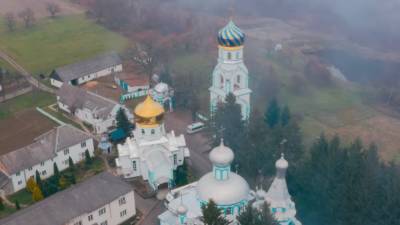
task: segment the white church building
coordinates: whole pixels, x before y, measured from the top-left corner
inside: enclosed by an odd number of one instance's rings
[[[174,225],[178,224],[199,225],[204,225],[201,221],[202,213],[201,207],[207,204],[212,199],[225,215],[228,220],[235,221],[240,212],[247,206],[249,201],[255,200],[255,192],[251,191],[247,182],[239,175],[231,171],[231,164],[234,158],[234,154],[232,150],[224,145],[222,140],[221,144],[210,152],[209,157],[213,165],[213,171],[206,174],[198,181],[172,191],[166,196],[166,203],[167,211],[159,215],[160,225]]]
[[[126,142],[117,146],[118,152],[118,158],[116,158],[116,164],[118,168],[119,174],[126,178],[142,177],[144,181],[148,181],[151,187],[155,190],[166,188],[170,188],[174,186],[174,171],[179,166],[183,165],[185,158],[190,156],[189,150],[186,146],[186,142],[183,135],[176,136],[173,130],[167,134],[164,124],[164,107],[160,104],[156,102],[148,95],[143,102],[137,105],[134,111],[136,128],[133,132],[133,138],[127,138]]]
[[[216,110],[219,102],[224,102],[227,95],[231,92],[236,97],[236,101],[241,107],[243,119],[248,119],[250,114],[250,95],[252,91],[249,88],[249,77],[248,70],[244,63],[243,58],[244,58],[243,53],[245,34],[235,25],[233,21],[230,21],[224,28],[219,31],[218,38],[218,62],[212,74],[212,85],[209,89],[210,93],[210,108],[211,116]]]
[[[222,140],[221,144],[210,152],[209,157],[213,165],[213,171],[206,174],[198,181],[173,190],[167,194],[165,205],[167,209],[165,212],[158,216],[161,225],[203,225],[201,206],[208,204],[211,198],[223,213],[223,215],[234,225],[238,224],[236,218],[245,208],[250,203],[253,207],[260,208],[266,201],[270,206],[272,214],[281,225],[302,225],[295,217],[296,213],[295,205],[288,192],[285,177],[285,173],[288,166],[288,162],[283,157],[277,161],[276,165],[278,172],[268,192],[266,192],[261,189],[256,192],[252,191],[246,181],[239,175],[231,171],[231,164],[234,158],[234,154],[232,150],[224,145]]]

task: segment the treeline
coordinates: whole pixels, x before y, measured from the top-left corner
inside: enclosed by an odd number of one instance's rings
[[[373,144],[365,148],[360,139],[347,146],[341,144],[339,136],[329,139],[322,134],[306,152],[302,142],[302,135],[296,120],[292,116],[288,107],[281,107],[276,100],[272,100],[268,105],[264,113],[253,113],[249,122],[241,121],[240,108],[232,95],[228,95],[225,103],[219,105],[211,124],[215,138],[224,137],[225,143],[235,151],[236,155],[234,165],[242,175],[248,179],[252,184],[258,183],[260,175],[273,176],[275,172],[274,164],[281,152],[285,152],[285,157],[289,161],[288,180],[289,190],[296,204],[299,219],[303,224],[316,225],[320,224],[333,225],[359,224],[366,225],[377,225],[400,224],[400,167],[394,163],[385,163],[380,160],[377,147]]]
[[[297,168],[289,170],[289,188],[296,202],[299,215],[304,224],[314,224],[341,225],[350,224],[377,225],[400,224],[400,173],[399,166],[392,163],[387,165],[380,161],[375,144],[365,149],[360,140],[356,140],[349,146],[340,145],[340,137],[335,137],[330,140],[322,135],[311,148],[309,154]]]

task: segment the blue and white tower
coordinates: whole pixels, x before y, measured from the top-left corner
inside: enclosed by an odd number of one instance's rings
[[[241,107],[243,119],[248,119],[250,114],[250,95],[252,91],[249,88],[249,79],[248,70],[243,61],[243,50],[245,38],[245,34],[236,26],[232,20],[227,25],[219,31],[218,38],[218,63],[215,68],[212,75],[212,85],[209,89],[210,93],[210,110],[212,115],[215,111],[219,102],[224,102],[226,97],[229,93],[233,93],[236,97],[236,101]]]

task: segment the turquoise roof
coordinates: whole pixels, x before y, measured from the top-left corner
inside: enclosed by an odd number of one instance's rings
[[[222,46],[229,47],[233,47],[242,46],[245,40],[245,35],[241,30],[240,28],[236,26],[232,20],[226,25],[226,26],[219,31],[218,36],[218,43]]]

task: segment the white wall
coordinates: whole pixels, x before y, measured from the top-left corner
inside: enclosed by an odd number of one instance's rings
[[[89,150],[90,155],[93,156],[94,154],[94,148],[93,139],[91,138],[83,142],[86,143],[86,147],[81,147],[81,143],[74,145],[69,147],[69,153],[64,155],[64,149],[56,153],[56,157],[45,161],[36,165],[31,168],[27,168],[19,172],[19,174],[17,177],[17,173],[10,176],[13,186],[14,192],[21,190],[26,187],[26,182],[31,176],[35,177],[36,173],[36,169],[39,172],[42,179],[46,179],[54,174],[54,163],[55,161],[60,172],[70,167],[69,166],[68,160],[70,156],[75,164],[85,159],[85,154],[86,149]]]
[[[95,224],[102,225],[106,220],[108,225],[117,225],[136,215],[136,209],[134,195],[133,191],[121,196],[110,203],[99,208],[91,212],[83,214],[78,217],[73,219],[65,225],[72,225],[79,224],[80,221],[82,225],[91,225]],[[104,208],[106,213],[100,215],[99,211]],[[125,198],[125,203],[120,205],[120,199]],[[126,215],[121,216],[121,213],[126,209]],[[92,219],[89,221],[89,217]]]
[[[51,85],[58,88],[62,88],[61,87],[63,83],[63,82],[56,80],[52,78],[50,80]]]
[[[116,72],[121,72],[123,69],[122,64],[111,67],[110,67],[106,69],[90,74],[82,76],[83,77],[78,78],[78,84],[82,84],[89,81],[105,76],[109,75]]]

